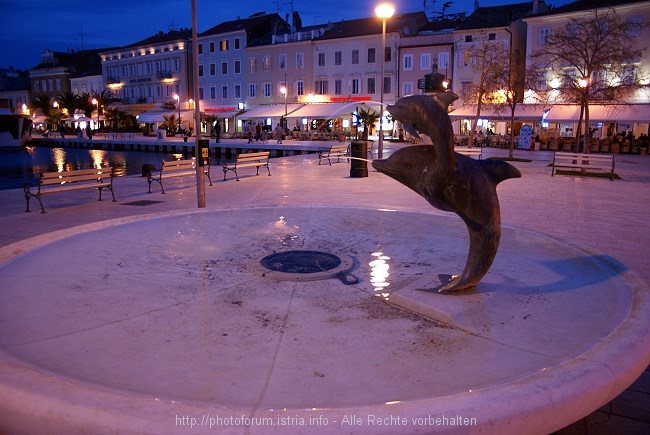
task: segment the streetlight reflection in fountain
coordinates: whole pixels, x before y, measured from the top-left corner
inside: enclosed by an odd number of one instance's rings
[[[388,281],[390,267],[388,261],[390,257],[381,252],[375,252],[370,255],[375,258],[369,262],[370,269],[370,281],[372,284],[375,295],[387,300],[391,294],[385,290],[390,284]]]

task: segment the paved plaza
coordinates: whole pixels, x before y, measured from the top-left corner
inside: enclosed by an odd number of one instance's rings
[[[522,172],[522,178],[504,181],[498,187],[504,237],[515,233],[523,244],[538,237],[584,251],[607,261],[633,278],[646,292],[650,290],[650,262],[648,258],[650,211],[650,157],[637,155],[617,155],[615,173],[621,178],[613,181],[604,178],[549,175],[553,152],[516,150],[513,164]],[[248,221],[246,215],[255,216],[262,210],[287,211],[287,222],[279,221],[275,225],[288,225],[290,216],[297,216],[313,224],[315,233],[307,237],[326,246],[329,238],[343,246],[353,238],[345,229],[345,219],[339,215],[349,210],[349,219],[366,216],[372,219],[364,223],[371,233],[375,219],[388,221],[397,217],[376,217],[374,213],[356,214],[356,210],[391,210],[398,213],[429,214],[442,217],[454,216],[434,209],[415,193],[391,179],[370,169],[367,177],[350,178],[350,164],[319,165],[315,153],[271,159],[271,177],[263,171],[256,177],[253,170],[243,170],[237,182],[230,175],[228,181],[223,181],[221,167],[211,168],[213,186],[206,185],[206,212],[227,213],[229,220],[215,221],[205,233],[214,238],[224,233],[241,230],[234,222],[254,227],[255,220]],[[122,222],[128,224],[120,235],[128,247],[128,228],[139,228],[138,237],[151,230],[151,242],[165,232],[164,222],[155,231],[147,228],[146,222],[154,217],[182,216],[185,211],[198,210],[196,186],[191,178],[172,179],[165,183],[166,194],[162,195],[155,184],[149,194],[146,179],[139,176],[115,178],[114,186],[117,202],[96,201],[96,193],[91,190],[44,196],[43,201],[47,214],[41,214],[36,202],[31,204],[32,212],[26,213],[22,190],[0,191],[0,247],[18,246],[28,251],[30,244],[38,248],[51,237],[62,239],[73,237],[77,228],[102,228],[102,222]],[[557,432],[562,435],[583,434],[638,434],[650,432],[650,374],[647,368],[638,380],[613,400],[588,416]],[[483,158],[507,156],[508,150],[485,148]],[[384,157],[407,145],[385,142]],[[411,223],[414,232],[436,231],[415,220]],[[233,148],[247,148],[246,141],[225,139],[224,143],[233,142]],[[1,261],[5,262],[20,252],[8,252],[5,248]],[[412,267],[413,273],[426,273],[414,258]],[[169,257],[180,274],[187,273],[174,257]],[[516,259],[498,267],[517,270]],[[403,250],[418,242],[415,235],[413,241],[402,240]],[[382,234],[386,246],[391,244],[391,234]],[[33,264],[33,273],[37,275],[41,269],[40,264]],[[237,252],[230,252],[227,257],[235,263]],[[207,265],[208,279],[227,280],[231,277],[210,277]],[[138,261],[146,262],[149,258],[138,253]],[[322,147],[324,142],[304,146]],[[152,251],[152,259],[163,254]],[[157,164],[156,155],[152,154],[152,163]],[[280,243],[291,244],[291,237]],[[262,319],[272,326],[273,319]],[[294,141],[284,141],[288,145],[295,145]],[[387,337],[396,332],[386,330]],[[568,329],[565,334],[576,334]]]

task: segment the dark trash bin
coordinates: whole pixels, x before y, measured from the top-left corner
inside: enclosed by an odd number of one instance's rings
[[[350,149],[351,162],[350,177],[368,177],[367,158],[367,141],[363,140],[356,140],[351,142]]]
[[[148,177],[151,172],[151,171],[155,170],[155,166],[152,164],[143,164],[141,168],[142,168],[142,177]]]

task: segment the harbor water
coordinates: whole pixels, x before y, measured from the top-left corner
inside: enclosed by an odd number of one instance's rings
[[[158,169],[162,160],[173,160],[175,156],[171,153],[159,153],[136,151],[120,151],[72,148],[28,147],[22,149],[0,149],[0,190],[17,189],[23,187],[24,183],[34,183],[39,172],[84,169],[102,166],[114,166],[116,176],[134,175],[141,174],[142,164],[151,164]],[[183,156],[188,159],[191,156]]]

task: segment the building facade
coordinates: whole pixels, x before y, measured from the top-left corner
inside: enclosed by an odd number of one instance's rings
[[[189,100],[194,98],[191,82],[192,66],[191,41],[191,29],[180,29],[158,34],[125,47],[100,52],[103,79],[106,87],[121,101],[120,109],[134,114],[159,107],[164,103],[174,102],[174,95],[179,95],[181,107],[189,108]]]

